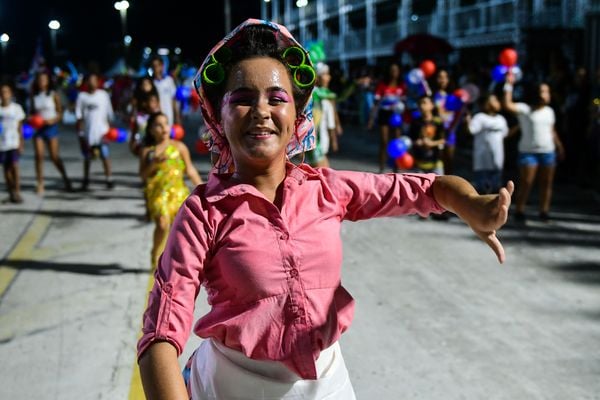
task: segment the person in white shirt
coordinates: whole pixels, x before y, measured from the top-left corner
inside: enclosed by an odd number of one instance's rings
[[[13,91],[11,86],[6,83],[1,83],[0,89],[0,162],[3,166],[4,170],[5,183],[9,194],[9,201],[13,203],[22,203],[23,200],[20,194],[20,178],[18,160],[24,149],[24,141],[22,135],[22,122],[25,118],[25,113],[21,105],[13,101]]]
[[[59,155],[58,124],[62,119],[62,104],[60,98],[54,89],[49,73],[45,71],[37,72],[33,82],[31,99],[29,107],[29,113],[33,115],[39,115],[43,120],[43,126],[36,131],[34,138],[35,166],[37,183],[36,192],[41,196],[44,192],[44,183],[43,170],[45,147],[48,146],[50,157],[53,163],[60,173],[67,191],[71,191],[71,183],[68,177],[62,160]]]
[[[107,188],[112,189],[114,185],[112,180],[111,167],[108,145],[103,136],[110,130],[110,122],[114,117],[113,109],[108,93],[99,87],[99,82],[97,74],[91,73],[86,78],[88,92],[81,92],[77,98],[75,110],[77,122],[76,128],[80,139],[81,150],[84,158],[84,174],[81,190],[88,190],[91,160],[99,156],[102,160]]]
[[[504,139],[508,133],[508,128],[507,121],[502,115],[498,114],[501,109],[501,105],[497,97],[492,94],[481,97],[480,102],[482,111],[477,113],[471,118],[467,114],[468,127],[471,134],[474,135],[473,150],[473,167],[475,178],[475,187],[480,194],[489,194],[497,192],[502,186],[501,180],[504,163]]]
[[[519,154],[519,184],[517,188],[515,218],[519,221],[525,221],[525,207],[532,187],[537,174],[540,194],[539,217],[542,221],[550,220],[549,211],[551,202],[553,181],[555,173],[557,156],[560,161],[564,156],[564,149],[555,129],[555,113],[549,106],[551,98],[549,85],[545,83],[525,86],[524,96],[527,102],[514,102],[512,94],[515,75],[508,73],[504,87],[504,108],[518,117],[521,134],[518,146]]]
[[[169,125],[172,126],[174,123],[181,124],[179,109],[175,97],[177,89],[175,82],[172,77],[165,73],[164,68],[164,62],[162,58],[156,55],[151,61],[151,66],[153,73],[153,81],[159,96],[161,111],[167,116]]]

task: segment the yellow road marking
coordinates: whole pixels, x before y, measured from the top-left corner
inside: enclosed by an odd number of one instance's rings
[[[47,230],[51,220],[50,216],[38,215],[32,221],[30,225],[6,258],[6,261],[32,259],[36,252],[35,247]],[[7,265],[2,265],[2,261],[0,261],[0,299],[18,274],[18,269]]]
[[[128,400],[145,400],[146,398],[143,389],[139,368],[137,362],[137,355],[134,361],[132,377],[130,386],[130,390]],[[153,286],[154,282],[154,275],[151,271],[148,282],[146,293],[149,294]],[[137,339],[141,338],[141,328]],[[148,298],[147,296],[145,304],[147,304]]]

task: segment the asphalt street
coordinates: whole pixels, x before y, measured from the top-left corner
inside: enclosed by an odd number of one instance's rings
[[[441,221],[410,216],[343,224],[344,256],[343,283],[357,301],[355,321],[341,339],[342,350],[358,399],[600,399],[600,201],[596,193],[565,182],[557,182],[550,223],[536,220],[533,200],[525,225],[510,221],[499,233],[507,254],[506,264],[498,264],[493,253],[456,217]],[[135,366],[135,348],[151,276],[150,269],[151,224],[144,221],[144,207],[136,160],[129,152],[125,143],[110,144],[116,187],[108,191],[103,183],[100,161],[93,162],[91,191],[65,193],[55,168],[46,161],[47,190],[44,197],[35,196],[32,142],[28,142],[21,163],[24,204],[0,203],[0,399],[143,399]],[[331,157],[332,168],[376,171],[377,134],[355,127],[346,127],[339,153]],[[72,125],[63,127],[60,138],[61,154],[76,188],[80,185],[83,164]],[[186,142],[193,148],[198,124],[191,118],[186,121]],[[194,162],[205,180],[209,167],[208,156],[194,154]],[[201,339],[192,336],[179,362],[183,365]],[[469,178],[468,152],[460,153],[458,172]],[[197,300],[197,316],[208,310],[203,291]],[[2,182],[0,199],[7,196]]]

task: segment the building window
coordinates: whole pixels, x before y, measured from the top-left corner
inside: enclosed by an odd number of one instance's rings
[[[398,0],[388,2],[384,2],[376,4],[375,13],[376,25],[383,25],[397,22],[398,13],[398,9],[402,1]]]

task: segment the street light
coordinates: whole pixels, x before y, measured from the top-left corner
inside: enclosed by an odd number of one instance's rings
[[[56,53],[57,49],[56,38],[57,32],[61,25],[58,20],[51,20],[48,24],[48,26],[50,30],[51,39],[52,55],[54,59],[55,62],[56,60]]]
[[[2,52],[2,63],[3,67],[6,66],[6,59],[5,54],[6,56],[6,50],[8,43],[10,39],[9,35],[5,33],[3,33],[0,37],[0,41]]]
[[[296,5],[298,8],[302,8],[307,6],[308,4],[308,0],[298,0],[296,1]]]
[[[127,14],[127,10],[129,7],[129,3],[127,0],[123,0],[121,1],[116,1],[114,4],[114,8],[118,11],[119,11],[121,18],[122,34],[123,38],[125,36],[127,32],[126,23]]]

